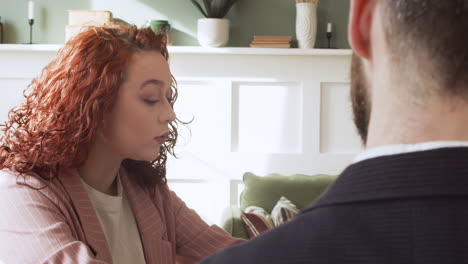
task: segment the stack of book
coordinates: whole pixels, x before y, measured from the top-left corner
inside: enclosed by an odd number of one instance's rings
[[[291,48],[291,43],[292,37],[290,36],[254,36],[254,37],[250,44],[250,47],[257,48]]]
[[[69,10],[69,22],[66,26],[65,42],[66,41],[81,32],[86,30],[92,26],[103,26],[108,25],[113,23],[112,13],[108,11],[103,11],[81,10]]]

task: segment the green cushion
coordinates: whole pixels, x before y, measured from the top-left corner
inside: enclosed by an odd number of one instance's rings
[[[301,210],[305,208],[321,195],[336,178],[336,176],[326,175],[312,175],[314,176],[298,174],[289,176],[285,176],[277,174],[272,174],[265,176],[256,176],[255,174],[247,172],[243,177],[243,181],[245,186],[240,198],[240,208],[243,212],[247,206],[252,205],[258,206],[271,213],[271,211],[279,199],[283,196],[290,200],[293,203]]]
[[[235,206],[230,206],[224,210],[222,217],[222,224],[221,226],[223,229],[234,237],[245,239],[249,239],[244,225],[242,220],[241,219],[241,212],[239,208]]]

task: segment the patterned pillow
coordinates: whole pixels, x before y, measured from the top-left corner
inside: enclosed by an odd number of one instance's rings
[[[269,214],[262,208],[255,206],[248,206],[244,211],[241,216],[241,218],[244,224],[249,238],[257,237],[262,233],[274,227],[274,224]]]
[[[273,218],[274,226],[276,227],[280,225],[285,222],[289,221],[297,215],[298,215],[300,211],[291,201],[284,197],[283,198],[282,196],[273,209],[271,215],[272,220]]]
[[[288,221],[297,215],[300,211],[291,201],[282,196],[273,209],[271,215],[267,211],[262,208],[255,206],[248,206],[241,215],[241,218],[243,222],[247,232],[249,238],[257,237],[262,233],[268,230],[278,226],[283,223]]]

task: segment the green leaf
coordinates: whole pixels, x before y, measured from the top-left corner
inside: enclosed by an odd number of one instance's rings
[[[238,0],[229,0],[227,4],[225,9],[223,11],[223,17],[225,17],[232,7],[237,1]]]
[[[204,0],[204,4],[207,16],[208,17],[212,17],[212,11],[211,7],[212,3],[212,0]]]
[[[225,0],[213,0],[212,8],[213,12],[213,16],[216,18],[223,18],[222,14],[222,10],[227,1]]]
[[[212,4],[211,8],[212,14],[214,18],[224,18],[227,14],[233,5],[233,4],[237,2],[237,0],[212,0]]]
[[[191,0],[191,1],[199,10],[204,16],[208,18],[208,15],[207,14],[203,9],[199,3],[195,0]]]

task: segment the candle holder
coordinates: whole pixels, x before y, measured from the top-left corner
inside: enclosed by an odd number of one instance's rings
[[[327,32],[326,35],[328,42],[328,49],[331,49],[331,44],[332,32]]]
[[[34,19],[29,19],[30,31],[30,39],[29,44],[32,44],[32,35],[33,29]]]

